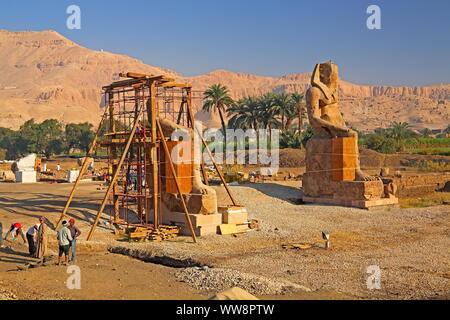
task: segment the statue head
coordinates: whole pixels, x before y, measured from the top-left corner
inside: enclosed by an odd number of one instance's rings
[[[336,91],[339,78],[338,73],[338,66],[331,61],[325,63],[317,64],[314,70],[311,83],[316,86],[321,87],[324,85],[329,88],[332,94]]]

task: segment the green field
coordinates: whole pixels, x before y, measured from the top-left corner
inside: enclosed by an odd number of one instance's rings
[[[406,152],[415,154],[428,155],[437,155],[450,156],[450,147],[439,147],[437,148],[414,148],[406,149]]]

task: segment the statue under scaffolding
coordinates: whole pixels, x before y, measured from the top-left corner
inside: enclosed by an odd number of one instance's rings
[[[217,197],[214,189],[209,186],[202,160],[194,162],[194,135],[199,133],[195,125],[192,110],[193,91],[190,84],[177,83],[169,77],[138,74],[134,73],[119,74],[128,79],[115,82],[103,88],[105,100],[105,110],[94,139],[84,161],[78,178],[74,185],[57,225],[66,216],[77,187],[87,166],[87,160],[98,145],[108,149],[109,184],[87,238],[91,239],[94,231],[108,202],[110,203],[110,222],[117,226],[124,225],[153,230],[169,227],[163,224],[178,225],[196,242],[196,234],[200,234],[201,227],[199,223],[207,217],[213,231],[220,222],[220,216],[217,212]],[[203,138],[199,134],[200,140],[208,153],[222,182],[226,189],[233,205],[237,204],[226,183]],[[174,161],[172,154],[179,154],[173,150],[181,146],[189,150],[187,159],[181,155],[183,161]],[[183,140],[172,138],[174,130],[184,132]],[[209,226],[203,226],[204,231]]]

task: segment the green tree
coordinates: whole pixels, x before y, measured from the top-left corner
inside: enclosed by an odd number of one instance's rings
[[[281,132],[280,141],[280,148],[300,148],[302,143],[301,137],[293,130],[285,130]]]
[[[39,132],[39,124],[36,123],[34,119],[30,119],[20,126],[18,133],[21,139],[18,139],[15,143],[25,148],[28,153],[40,153],[39,139],[40,141]]]
[[[256,130],[258,128],[261,117],[258,98],[251,96],[240,99],[231,106],[227,108],[227,113],[230,118],[228,125],[229,128],[238,129],[238,128],[245,129],[251,128]]]
[[[211,112],[213,113],[218,112],[220,117],[222,128],[225,134],[225,141],[226,139],[226,126],[224,116],[224,112],[225,114],[227,108],[233,106],[234,102],[230,95],[229,89],[225,86],[220,84],[212,84],[204,93],[204,99],[203,110],[207,112]]]
[[[77,148],[82,150],[86,152],[89,150],[90,144],[94,137],[95,133],[92,131],[93,125],[87,122],[83,123],[75,124],[67,124],[65,128],[66,152],[69,153],[73,148]]]
[[[305,117],[305,107],[303,103],[303,101],[304,95],[296,92],[291,94],[291,98],[294,104],[295,109],[297,110],[298,120],[298,133],[300,137],[302,135],[303,121]]]
[[[53,155],[61,152],[63,148],[63,141],[64,135],[63,136],[62,124],[58,120],[54,119],[47,119],[37,126],[37,136],[38,140],[37,144],[39,153],[44,154],[48,158]]]
[[[281,129],[285,131],[285,125],[286,115],[292,111],[292,102],[291,97],[289,94],[285,93],[280,93],[282,94],[274,94],[272,97],[274,101],[274,115],[280,115],[281,117]]]
[[[422,135],[422,137],[426,138],[430,136],[432,132],[429,128],[425,128],[420,131],[420,132]]]
[[[276,102],[276,95],[272,93],[268,93],[259,98],[259,103],[261,122],[264,129],[268,130],[270,141],[271,139],[271,130],[279,128],[281,124],[277,117],[279,114],[279,108]]]

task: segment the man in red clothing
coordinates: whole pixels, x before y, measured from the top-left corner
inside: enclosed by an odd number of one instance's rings
[[[12,224],[9,230],[5,236],[4,240],[8,240],[7,239],[10,234],[13,234],[13,239],[14,239],[20,234],[24,243],[26,243],[26,240],[22,229],[22,225],[19,223],[17,222]]]

